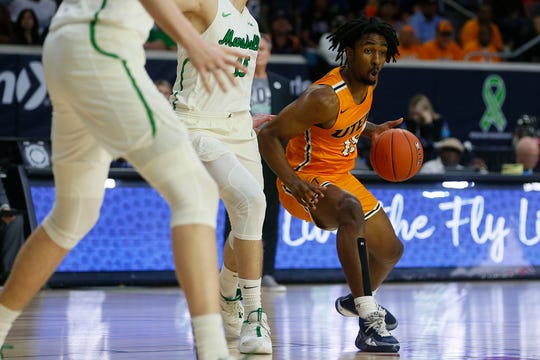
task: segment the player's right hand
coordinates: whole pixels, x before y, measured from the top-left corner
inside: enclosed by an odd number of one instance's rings
[[[299,178],[298,180],[286,185],[286,187],[290,190],[292,194],[301,205],[311,210],[315,210],[318,203],[325,195],[326,188],[301,179]]]
[[[186,49],[189,55],[190,61],[194,67],[199,73],[202,79],[205,88],[210,94],[212,91],[209,81],[209,76],[214,76],[220,88],[226,93],[228,87],[223,77],[227,78],[232,85],[236,86],[237,84],[234,74],[234,68],[241,72],[246,73],[248,69],[239,61],[248,56],[240,50],[212,43],[206,41],[202,41]]]

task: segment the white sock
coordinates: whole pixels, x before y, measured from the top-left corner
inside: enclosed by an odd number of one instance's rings
[[[219,275],[220,292],[223,297],[232,298],[236,297],[237,290],[238,284],[238,274],[229,270],[224,264]]]
[[[5,339],[8,333],[11,328],[13,323],[21,313],[21,311],[16,311],[9,309],[0,303],[0,346],[4,344]]]
[[[204,360],[226,358],[229,356],[229,352],[223,328],[222,316],[217,313],[215,314],[208,314],[194,317],[191,321],[197,353],[197,359]]]
[[[261,278],[255,280],[241,279],[240,277],[239,282],[240,288],[242,293],[245,317],[247,317],[251,311],[254,311],[262,307],[261,302]]]
[[[373,296],[361,296],[363,297],[358,297],[354,299],[355,306],[358,313],[360,317],[364,319],[367,318],[367,315],[374,312],[378,311],[378,305]]]

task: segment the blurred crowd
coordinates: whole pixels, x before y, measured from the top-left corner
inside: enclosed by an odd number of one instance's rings
[[[261,31],[271,36],[274,54],[303,54],[314,71],[324,72],[327,67],[336,65],[334,53],[329,50],[327,34],[349,19],[361,16],[376,16],[393,25],[399,34],[401,60],[453,60],[493,62],[500,61],[540,62],[540,41],[534,43],[540,34],[540,2],[535,0],[312,0],[249,0],[248,7],[259,23]],[[61,0],[0,0],[0,44],[18,44],[41,45],[51,19]],[[148,50],[174,50],[177,46],[157,26],[152,32],[146,46]]]
[[[0,0],[0,44],[33,45],[42,45],[45,36],[52,18],[55,13],[60,1],[50,0]]]
[[[540,5],[537,1],[505,0],[456,0],[452,1],[434,0],[317,0],[277,1],[251,0],[248,5],[252,7],[263,31],[271,34],[275,54],[304,54],[308,60],[313,62],[322,60],[334,66],[335,56],[328,48],[327,34],[349,19],[364,15],[368,17],[377,16],[394,26],[400,37],[400,60],[455,60],[478,61],[523,61],[527,62],[540,60],[540,46],[535,46],[523,51],[518,51],[523,45],[540,35]]]

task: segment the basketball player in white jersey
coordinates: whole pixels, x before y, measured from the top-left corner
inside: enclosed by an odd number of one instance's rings
[[[239,337],[238,348],[241,353],[271,354],[272,350],[269,326],[261,305],[262,232],[266,203],[263,191],[263,174],[256,136],[253,128],[253,120],[250,114],[250,98],[255,65],[260,39],[258,24],[246,7],[246,0],[187,0],[182,2],[181,9],[204,39],[212,43],[247,51],[248,57],[240,60],[248,69],[247,73],[233,66],[229,69],[240,85],[225,94],[218,89],[209,95],[205,93],[201,78],[197,76],[185,48],[179,45],[177,76],[171,101],[180,121],[188,128],[193,145],[204,165],[218,185],[220,195],[230,216],[232,228],[224,247],[224,263],[220,274],[221,306],[227,338]]]
[[[118,1],[96,0],[64,0],[52,21],[43,50],[44,73],[53,107],[52,145],[56,196],[54,207],[43,222],[31,235],[16,258],[14,267],[0,296],[0,344],[3,344],[12,323],[44,284],[65,256],[97,222],[104,194],[104,186],[111,160],[118,157],[126,158],[167,201],[171,209],[172,245],[177,276],[183,288],[192,318],[192,326],[198,359],[229,359],[229,353],[222,324],[218,296],[218,269],[215,232],[218,197],[217,186],[198,159],[184,127],[177,119],[169,104],[158,91],[144,68],[145,56],[143,45],[153,24],[152,16],[176,41],[185,45],[189,52],[193,66],[204,74],[203,83],[211,80],[214,88],[216,79],[206,73],[212,71],[215,76],[222,76],[220,84],[223,88],[230,68],[243,53],[203,41],[172,0],[128,0]]]

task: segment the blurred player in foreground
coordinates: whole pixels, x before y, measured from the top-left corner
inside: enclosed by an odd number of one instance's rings
[[[189,307],[198,359],[228,359],[229,355],[219,311],[218,270],[215,230],[218,199],[217,187],[198,159],[185,130],[179,122],[166,99],[160,94],[145,70],[145,55],[143,46],[154,20],[190,53],[191,62],[200,74],[203,87],[209,90],[210,72],[217,77],[219,87],[226,89],[226,80],[236,81],[228,71],[244,53],[205,42],[171,0],[82,1],[63,1],[53,19],[43,50],[44,73],[53,107],[52,150],[56,195],[54,207],[43,222],[31,235],[16,259],[14,267],[0,296],[0,341],[2,345],[14,321],[47,280],[68,253],[97,222],[104,194],[104,185],[112,158],[123,157],[167,200],[171,210],[172,244],[177,277],[182,286]]]

